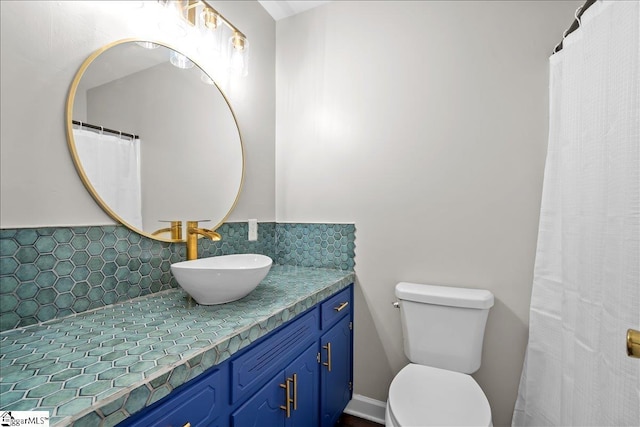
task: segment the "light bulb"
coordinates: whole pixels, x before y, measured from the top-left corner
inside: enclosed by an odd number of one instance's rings
[[[218,16],[211,8],[205,7],[203,11],[200,13],[201,25],[204,30],[215,31],[218,26]]]
[[[201,36],[197,48],[198,52],[206,57],[212,57],[218,62],[221,54],[221,50],[223,27],[219,18],[212,9],[206,8],[201,14],[200,24],[199,27]]]
[[[247,39],[238,33],[236,31],[231,39],[231,42],[233,49],[239,52],[241,52],[245,50],[246,44]]]
[[[248,72],[248,56],[249,42],[240,32],[234,32],[233,36],[229,40],[229,65],[231,73],[241,76],[246,76]]]

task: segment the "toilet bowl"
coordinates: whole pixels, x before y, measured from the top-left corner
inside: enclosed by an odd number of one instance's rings
[[[400,371],[393,380],[389,390],[389,397],[387,403],[385,425],[389,427],[462,426],[472,426],[491,427],[492,423],[489,403],[482,389],[470,375],[416,364],[409,364]]]
[[[490,405],[484,393],[476,381],[469,375],[479,370],[485,329],[488,313],[494,302],[493,294],[487,290],[404,283],[398,283],[395,292],[400,310],[405,354],[411,362],[397,374],[390,385],[385,418],[386,425],[390,427],[469,426],[492,427]]]

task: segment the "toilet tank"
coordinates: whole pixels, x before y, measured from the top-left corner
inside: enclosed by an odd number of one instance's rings
[[[414,363],[469,374],[479,370],[485,329],[488,313],[494,302],[494,295],[487,290],[428,285],[402,282],[397,284],[395,291],[400,306],[405,355]]]

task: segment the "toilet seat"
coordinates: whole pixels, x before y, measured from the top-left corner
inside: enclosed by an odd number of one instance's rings
[[[393,380],[390,387],[387,408],[387,420],[399,427],[452,426],[492,426],[489,402],[480,387],[470,375],[416,364],[409,364],[400,371]]]

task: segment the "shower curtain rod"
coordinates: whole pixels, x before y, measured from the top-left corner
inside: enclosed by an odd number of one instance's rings
[[[563,47],[563,42],[566,37],[574,31],[580,27],[580,20],[584,12],[598,0],[587,0],[584,5],[577,9],[575,14],[575,18],[573,22],[569,28],[564,32],[562,40],[554,49],[552,54],[559,52]]]
[[[121,136],[124,136],[133,139],[139,139],[138,135],[127,133],[116,130],[111,129],[100,126],[87,123],[75,120],[72,120],[72,124],[93,129],[95,130],[99,130],[102,132],[106,132]]]

